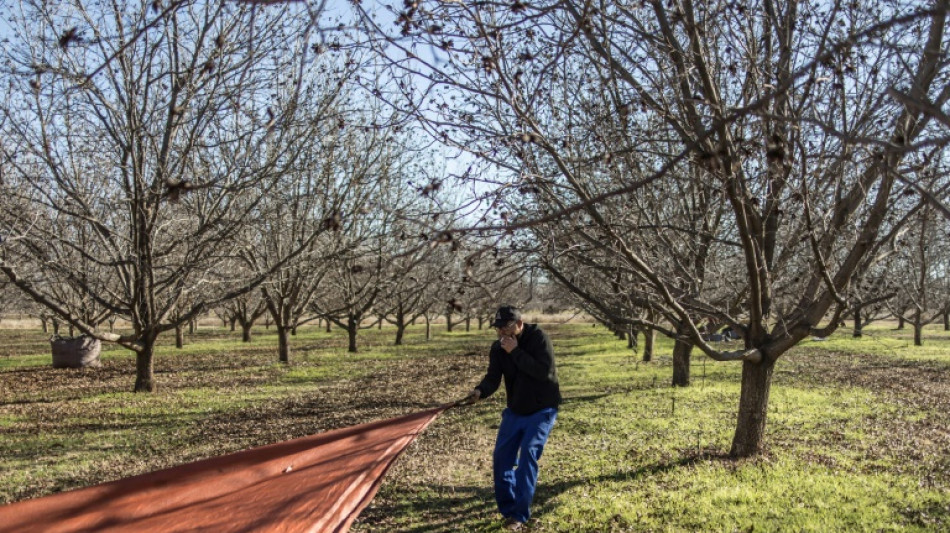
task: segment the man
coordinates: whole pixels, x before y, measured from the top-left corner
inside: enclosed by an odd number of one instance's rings
[[[519,309],[504,305],[497,310],[492,325],[497,330],[498,338],[491,346],[487,374],[469,396],[472,402],[488,397],[496,391],[503,377],[507,396],[507,408],[503,411],[493,455],[493,474],[496,502],[509,530],[520,530],[530,517],[530,506],[534,496],[538,472],[538,460],[556,419],[561,398],[551,342],[546,334],[535,324],[524,324]]]

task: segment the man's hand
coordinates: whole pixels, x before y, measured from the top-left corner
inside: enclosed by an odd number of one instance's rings
[[[465,404],[472,404],[476,402],[481,398],[481,394],[480,389],[475,388],[468,396],[463,399],[460,403]]]
[[[504,336],[500,338],[500,344],[502,348],[507,352],[505,353],[511,353],[511,351],[517,347],[517,340],[512,336]]]

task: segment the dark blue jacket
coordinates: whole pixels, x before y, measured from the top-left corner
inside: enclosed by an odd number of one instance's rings
[[[476,388],[480,390],[481,398],[487,398],[497,390],[503,376],[507,395],[507,406],[516,413],[523,415],[531,414],[543,408],[558,407],[562,400],[560,392],[552,345],[548,336],[535,324],[525,324],[521,335],[517,337],[518,346],[510,353],[506,353],[497,340],[492,344],[489,355],[489,365],[486,375]]]

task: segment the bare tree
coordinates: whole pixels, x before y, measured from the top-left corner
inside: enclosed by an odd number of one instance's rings
[[[655,321],[626,315],[625,322],[662,332],[720,361],[742,361],[742,388],[731,455],[747,456],[761,451],[773,368],[779,357],[807,336],[832,334],[851,310],[847,290],[897,219],[907,210],[899,176],[924,148],[945,144],[930,115],[889,95],[894,86],[911,100],[932,102],[939,109],[950,97],[946,79],[946,2],[914,3],[872,2],[828,5],[799,2],[651,1],[635,5],[570,1],[504,4],[430,3],[409,5],[400,15],[402,35],[386,35],[378,51],[392,67],[395,81],[380,93],[424,122],[435,136],[500,168],[498,189],[525,187],[539,199],[519,212],[495,215],[497,229],[511,231],[562,224],[562,232],[578,232],[591,250],[615,257],[623,296],[656,313]],[[635,227],[650,220],[630,198],[653,185],[675,194],[686,184],[708,183],[708,199],[722,206],[688,218],[673,217],[670,195],[657,206],[662,242],[647,246],[624,231],[623,216]],[[704,339],[702,328],[708,322],[728,324],[741,331],[745,347],[734,351],[721,350]],[[722,213],[705,241],[675,235],[699,229]],[[702,269],[677,263],[677,257],[694,257],[708,253]],[[378,34],[385,33],[366,16],[365,23]]]
[[[947,248],[947,219],[938,216],[932,205],[928,203],[918,214],[918,221],[910,230],[903,246],[894,261],[895,279],[899,301],[909,302],[909,313],[902,311],[900,316],[903,320],[911,323],[914,329],[914,346],[921,346],[923,342],[922,330],[926,326],[938,320],[946,314],[947,307],[945,295],[942,289],[945,285]]]
[[[262,288],[265,303],[278,334],[278,354],[280,362],[289,362],[289,335],[301,323],[313,320],[308,315],[328,273],[332,259],[344,249],[340,239],[364,216],[359,213],[367,211],[379,188],[376,172],[385,172],[385,163],[379,164],[383,154],[391,150],[385,133],[372,129],[362,129],[345,125],[352,117],[339,112],[332,126],[313,139],[309,151],[286,176],[286,184],[278,194],[266,199],[262,206],[262,216],[248,228],[253,234],[249,242],[255,243],[242,253],[253,270],[270,270],[285,250],[294,249],[301,242],[310,241],[304,253],[282,267]]]
[[[357,186],[352,211],[342,215],[346,226],[341,226],[335,237],[338,252],[328,259],[326,287],[310,305],[314,314],[345,329],[348,335],[348,351],[357,352],[357,333],[366,326],[363,321],[371,316],[396,284],[394,277],[403,273],[393,261],[398,255],[405,255],[398,237],[403,230],[397,224],[413,206],[417,196],[414,190],[406,186],[407,178],[418,173],[417,163],[408,137],[400,133],[397,128],[383,127],[362,127],[363,131],[369,133],[347,147],[350,164],[343,166],[342,182]],[[389,314],[384,311],[376,315]]]
[[[457,242],[442,243],[438,239],[438,231],[435,238],[417,233],[417,226],[401,220],[395,222],[390,233],[393,245],[392,258],[389,263],[390,287],[382,296],[376,307],[380,324],[384,321],[396,326],[394,345],[403,345],[406,328],[420,318],[424,318],[442,293],[442,285],[437,281],[439,274],[445,270],[445,266],[452,261],[454,253],[460,246]],[[425,218],[421,212],[416,215],[419,219]]]
[[[0,268],[14,285],[84,333],[135,351],[137,360],[135,391],[154,391],[153,367],[155,338],[224,301],[254,289],[270,272],[260,272],[248,279],[237,279],[218,269],[238,246],[239,232],[262,198],[274,192],[285,169],[292,165],[308,137],[289,125],[301,120],[298,110],[301,98],[318,99],[339,83],[339,72],[307,77],[303,69],[313,58],[310,14],[288,5],[260,11],[254,5],[206,2],[175,2],[163,10],[158,2],[130,6],[83,2],[53,3],[23,0],[12,17],[11,43],[4,54],[9,89],[0,105],[5,137],[2,156],[9,170],[2,187],[9,200],[0,220],[5,237]],[[67,280],[103,309],[131,322],[131,333],[102,332],[72,304],[47,288]],[[83,280],[84,265],[45,261],[46,256],[69,251],[98,266],[97,279]],[[90,241],[82,245],[55,229],[64,225],[83,229]],[[284,260],[299,254],[308,242],[285,251]],[[184,305],[187,295],[202,295]]]
[[[444,314],[447,305],[459,305],[453,299],[455,288],[453,281],[458,281],[450,276],[451,266],[458,258],[457,250],[452,250],[456,246],[460,246],[457,241],[442,243],[428,240],[430,235],[426,234],[421,246],[415,241],[422,240],[421,235],[409,233],[406,237],[409,248],[406,252],[399,253],[396,257],[401,257],[411,251],[407,259],[411,262],[410,268],[401,276],[394,279],[395,283],[386,297],[390,311],[387,319],[397,327],[396,345],[401,344],[405,328],[420,318],[425,321],[425,340],[430,340],[432,335],[432,321]],[[414,261],[414,256],[423,260]],[[402,239],[401,232],[397,238]]]
[[[481,327],[484,322],[490,322],[496,309],[501,305],[512,305],[523,308],[531,304],[535,296],[534,291],[539,269],[532,257],[535,247],[516,242],[504,247],[498,238],[470,238],[468,247],[473,250],[457,263],[461,276],[457,277],[456,300],[464,310],[466,321],[475,318]]]
[[[253,326],[267,311],[266,303],[259,291],[253,291],[237,297],[227,302],[224,306],[229,317],[233,317],[241,327],[242,335],[242,342],[250,342],[252,337],[251,333]]]
[[[893,282],[893,274],[886,269],[876,268],[855,279],[851,293],[852,337],[858,338],[863,336],[863,329],[875,321],[882,320],[893,316],[889,308],[889,303],[896,295]]]

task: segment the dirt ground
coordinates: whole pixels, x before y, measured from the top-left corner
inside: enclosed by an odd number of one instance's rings
[[[78,450],[51,449],[25,444],[36,435],[64,441],[73,435],[141,430],[158,434],[153,438],[143,437],[139,443],[115,444],[117,452],[124,446],[141,446],[111,461],[17,487],[0,498],[0,503],[34,497],[69,488],[80,487],[163,468],[215,454],[225,453],[352,425],[402,415],[460,398],[483,369],[483,359],[473,356],[475,347],[462,344],[452,353],[406,359],[353,361],[350,373],[345,363],[337,376],[302,385],[298,393],[292,388],[277,398],[256,401],[218,414],[201,415],[200,423],[184,422],[186,414],[170,411],[163,420],[160,413],[120,415],[104,413],[123,407],[123,402],[146,400],[146,395],[129,395],[135,372],[135,359],[105,357],[100,368],[74,370],[37,366],[0,370],[0,433],[5,434],[2,450],[7,459],[46,463],[65,453],[82,453]],[[155,370],[160,395],[172,396],[197,388],[227,397],[270,383],[280,382],[285,369],[275,363],[275,346],[259,346],[223,356],[219,353],[156,357]],[[16,357],[18,353],[40,353],[50,345],[34,332],[6,333],[0,357]],[[163,444],[161,433],[174,434],[175,444]],[[300,358],[307,346],[299,346],[293,356]],[[344,336],[331,342],[344,346]],[[4,419],[18,421],[3,425]]]

